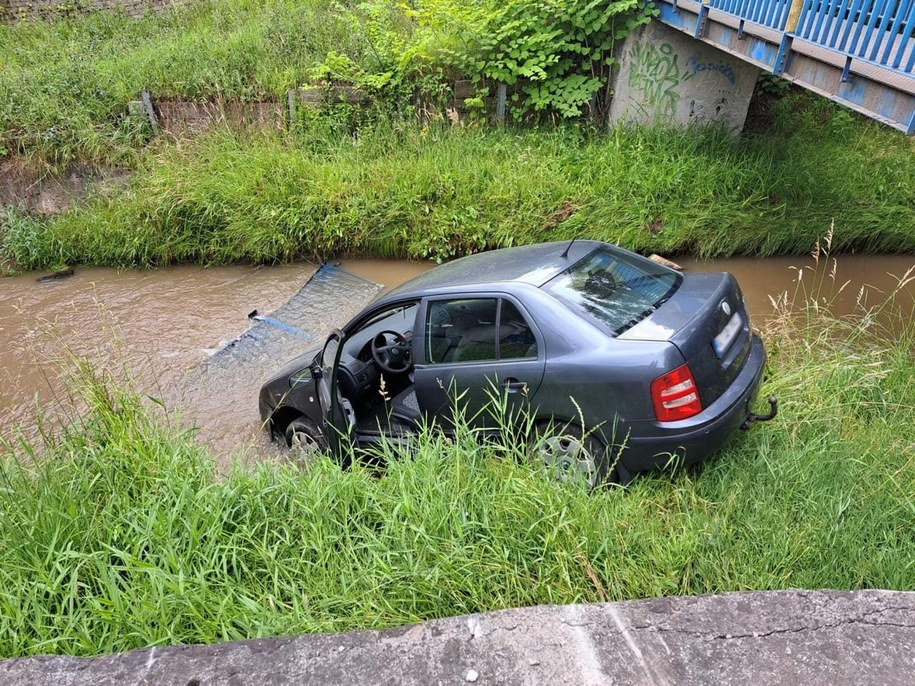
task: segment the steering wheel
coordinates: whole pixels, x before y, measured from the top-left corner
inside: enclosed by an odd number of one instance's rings
[[[406,372],[412,367],[412,361],[411,344],[403,335],[395,331],[385,330],[376,334],[371,343],[371,350],[374,361],[382,371],[394,374]],[[389,335],[394,341],[389,343]]]

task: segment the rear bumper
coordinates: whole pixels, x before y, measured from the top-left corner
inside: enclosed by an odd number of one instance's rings
[[[754,334],[750,350],[743,369],[728,389],[711,405],[693,418],[679,422],[661,423],[653,421],[634,423],[629,439],[620,459],[622,466],[632,473],[664,467],[673,464],[690,464],[703,460],[723,446],[727,441],[741,426],[750,412],[750,406],[758,392],[766,361],[766,353],[761,339]]]

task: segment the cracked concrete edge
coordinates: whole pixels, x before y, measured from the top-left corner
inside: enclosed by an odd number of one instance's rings
[[[478,684],[653,684],[911,684],[915,679],[915,593],[884,591],[778,591],[654,599],[586,605],[542,606],[437,620],[395,629],[263,639],[205,646],[178,646],[142,649],[95,658],[39,657],[0,661],[0,686],[61,686],[148,684],[191,686],[267,684],[463,684],[472,669]]]

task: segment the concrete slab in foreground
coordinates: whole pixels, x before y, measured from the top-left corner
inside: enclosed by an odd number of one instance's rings
[[[0,684],[23,686],[124,686],[130,684],[163,684],[176,686],[322,684],[573,684],[578,685],[623,684],[685,685],[690,684],[912,684],[915,680],[915,593],[868,591],[851,593],[787,591],[660,599],[591,605],[545,606],[433,621],[399,629],[267,639],[215,645],[146,649],[92,659],[41,657],[0,662]]]

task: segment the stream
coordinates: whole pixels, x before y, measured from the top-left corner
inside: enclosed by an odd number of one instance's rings
[[[331,329],[342,325],[384,288],[391,288],[435,265],[428,263],[364,259],[339,261],[342,277],[328,281],[314,264],[266,267],[243,266],[208,268],[188,266],[146,271],[119,271],[111,269],[77,269],[73,278],[37,283],[38,273],[0,278],[0,436],[7,440],[35,436],[39,402],[43,421],[53,427],[73,419],[74,412],[67,375],[74,356],[85,357],[120,380],[129,379],[137,390],[160,400],[186,424],[199,426],[198,435],[227,466],[230,455],[250,459],[280,454],[261,431],[256,402],[257,389],[268,376],[290,358],[320,343]],[[785,291],[811,294],[816,280],[811,257],[737,258],[703,261],[687,258],[677,260],[687,271],[730,271],[738,278],[755,324],[772,313],[772,300]],[[821,266],[821,297],[830,297],[836,314],[853,314],[861,287],[865,285],[869,304],[880,302],[915,263],[915,256],[876,256],[848,255],[839,257],[834,280],[828,274],[833,262]],[[247,316],[256,309],[261,316],[279,312],[295,319],[296,335],[274,336],[267,345],[242,346],[253,336],[248,333],[231,346],[254,323]],[[899,299],[904,317],[915,313],[915,284],[909,284]]]

